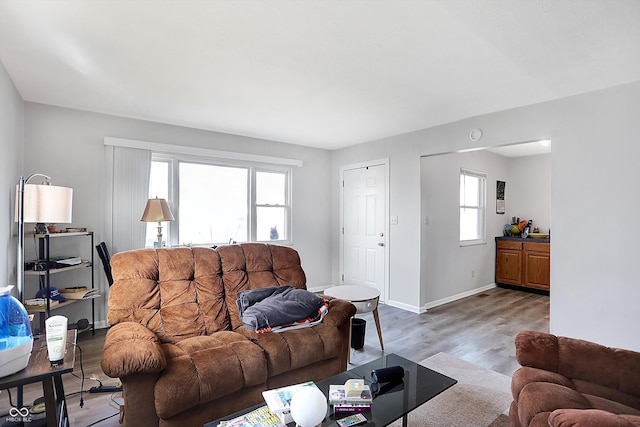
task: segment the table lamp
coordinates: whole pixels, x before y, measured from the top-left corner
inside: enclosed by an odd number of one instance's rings
[[[162,226],[161,222],[166,221],[173,221],[175,219],[165,199],[156,198],[148,199],[141,221],[146,222],[157,222],[158,249],[162,247]]]
[[[325,419],[327,411],[327,400],[321,390],[314,386],[305,386],[296,391],[292,397],[290,405],[290,413],[297,426],[304,427],[317,427]]]

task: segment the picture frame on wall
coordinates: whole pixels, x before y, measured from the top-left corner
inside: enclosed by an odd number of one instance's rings
[[[496,214],[505,214],[506,207],[505,204],[505,191],[506,181],[497,181],[496,194]]]

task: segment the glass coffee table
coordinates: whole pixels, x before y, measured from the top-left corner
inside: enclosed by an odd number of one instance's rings
[[[371,384],[371,370],[400,365],[404,368],[405,374],[402,382],[386,390],[382,388],[381,392],[374,397],[371,412],[362,414],[366,416],[368,422],[359,426],[385,426],[401,418],[403,419],[403,427],[407,425],[407,414],[457,383],[457,380],[451,378],[394,354],[388,354],[378,359],[315,383],[327,397],[330,384],[344,384],[348,379],[359,378],[364,379],[366,384]],[[252,407],[220,419],[207,423],[204,427],[217,427],[220,421],[234,418],[265,405],[261,403]],[[344,417],[349,414],[338,414],[334,415],[329,407],[322,426],[337,426],[336,420]],[[294,426],[295,422],[288,425]]]

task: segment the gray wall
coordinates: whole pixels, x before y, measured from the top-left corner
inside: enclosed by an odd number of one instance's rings
[[[545,154],[511,159],[509,161],[509,172],[506,187],[506,217],[510,218],[514,216],[527,220],[532,219],[534,227],[539,227],[541,232],[547,232],[551,226],[550,214],[551,210],[551,154]]]
[[[22,171],[23,145],[23,136],[24,104],[6,70],[0,61],[0,154],[0,187],[2,191],[0,195],[0,286],[16,285],[16,266],[17,240],[13,237],[17,230],[14,221],[15,189]]]
[[[640,145],[636,141],[637,112],[640,108],[640,81],[630,84],[550,102],[490,114],[334,151],[332,158],[333,198],[332,229],[334,282],[339,276],[339,188],[337,184],[340,166],[385,157],[390,158],[390,215],[398,215],[399,223],[390,227],[390,292],[388,303],[415,308],[415,301],[426,302],[420,292],[421,237],[420,202],[420,156],[450,152],[483,146],[487,147],[552,138],[553,153],[551,157],[551,215],[553,221],[551,279],[551,332],[594,340],[604,344],[640,350],[639,313],[635,305],[640,298],[639,275],[635,266],[640,258],[640,249],[633,239],[633,224],[620,233],[616,217],[631,216],[640,210],[640,196],[636,186],[640,181],[640,169],[636,164],[640,154]],[[485,134],[479,144],[469,141],[469,132],[476,127],[482,128]]]
[[[299,251],[307,277],[309,287],[331,284],[330,257],[330,192],[328,176],[330,168],[330,152],[311,148],[150,122],[26,102],[25,110],[25,170],[45,173],[53,177],[54,184],[68,186],[74,188],[73,217],[73,226],[87,227],[95,232],[96,243],[102,240],[104,216],[100,209],[103,205],[100,197],[104,184],[101,171],[105,161],[104,136],[138,140],[297,159],[303,160],[303,167],[293,169],[293,246]],[[84,309],[75,304],[76,312],[69,312],[70,319],[75,321],[80,316],[88,317],[89,303]],[[101,299],[97,319],[105,319],[105,309],[106,299]],[[102,270],[99,265],[95,271],[105,290]],[[141,212],[136,212],[131,215],[139,219]],[[220,201],[220,209],[224,209],[224,201]],[[210,185],[224,185],[224,183],[213,183]]]
[[[502,235],[506,215],[495,214],[496,180],[509,181],[508,172],[509,159],[486,151],[474,151],[463,153],[459,153],[422,157],[421,162],[421,193],[422,199],[421,212],[421,296],[420,301],[428,308],[465,296],[470,292],[494,284],[495,236]],[[486,244],[460,247],[459,234],[460,168],[486,173],[487,186],[486,203]]]

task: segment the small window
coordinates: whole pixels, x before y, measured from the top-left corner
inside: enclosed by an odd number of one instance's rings
[[[482,173],[476,172],[461,168],[460,171],[460,241],[461,245],[466,245],[481,244],[485,243],[485,213],[486,175]]]
[[[268,171],[256,171],[256,241],[284,240],[288,240],[287,231],[287,225],[289,213],[287,203],[287,173]]]

